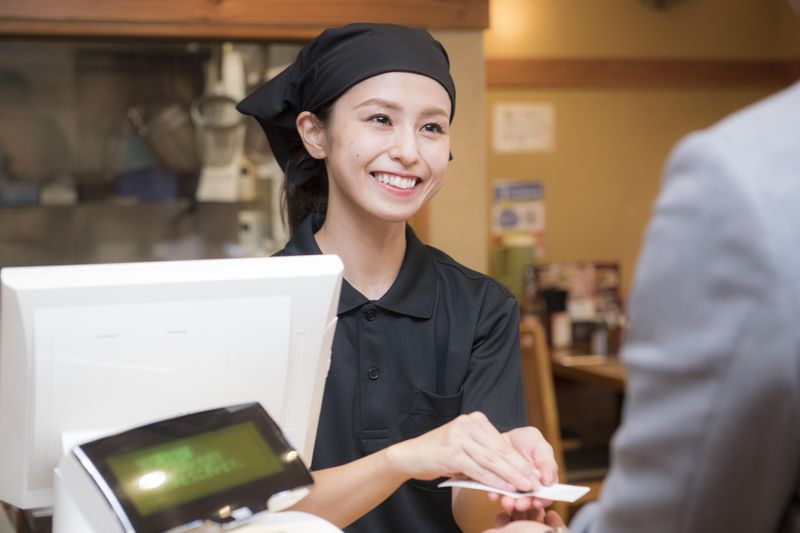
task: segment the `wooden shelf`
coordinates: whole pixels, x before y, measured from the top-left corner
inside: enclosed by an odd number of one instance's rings
[[[354,21],[384,22],[437,29],[466,29],[481,30],[488,27],[488,0],[408,0],[401,2],[366,0],[351,0],[334,2],[330,0],[271,0],[267,2],[254,2],[246,0],[126,0],[6,0],[0,3],[0,36],[158,37],[175,38],[307,40],[325,27],[338,26]]]
[[[659,59],[489,59],[486,64],[487,82],[488,87],[512,87],[535,88],[570,87],[575,88],[588,87],[611,88],[684,88],[762,86],[781,86],[788,85],[800,77],[800,60],[771,61],[683,60]]]

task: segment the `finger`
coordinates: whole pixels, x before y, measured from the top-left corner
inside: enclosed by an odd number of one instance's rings
[[[473,439],[491,452],[500,457],[514,468],[530,479],[539,479],[540,475],[532,458],[522,453],[501,433],[497,430],[483,413],[474,412],[467,415],[468,428]]]
[[[480,462],[476,461],[468,451],[463,450],[458,457],[452,460],[451,469],[456,472],[460,472],[472,479],[486,485],[500,489],[511,491],[517,490],[515,485],[513,485],[487,468],[483,466]],[[465,447],[471,444],[465,443]]]
[[[521,512],[525,512],[530,510],[534,507],[532,498],[523,497],[521,498],[517,498],[514,503],[514,507],[516,511]]]
[[[479,475],[486,476],[487,472],[494,478],[503,480],[505,490],[531,491],[536,489],[535,479],[528,476],[510,463],[504,455],[497,454],[473,440],[467,440],[462,445],[464,451],[474,464],[473,468],[480,471]],[[482,479],[472,477],[480,482],[501,488],[501,485],[494,485]]]
[[[512,497],[507,496],[503,496],[500,501],[502,507],[506,513],[512,513],[515,509],[517,499]]]
[[[554,528],[561,527],[566,527],[566,525],[558,513],[554,511],[547,511],[545,518],[545,524]]]
[[[535,446],[532,452],[533,461],[541,473],[541,479],[543,484],[548,486],[558,482],[558,465],[555,460],[552,448],[548,443],[542,441],[541,445]]]
[[[540,431],[533,427],[527,427],[523,428],[518,428],[509,432],[509,436],[512,443],[519,452],[533,461],[541,473],[541,480],[545,485],[549,485],[558,481],[558,465],[555,459],[552,447],[544,438]]]
[[[510,515],[505,513],[499,513],[495,519],[494,528],[501,528],[510,523],[511,521]]]

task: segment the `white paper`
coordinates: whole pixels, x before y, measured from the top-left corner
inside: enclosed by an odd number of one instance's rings
[[[494,105],[493,114],[493,150],[497,153],[538,152],[552,152],[555,147],[554,133],[555,127],[555,110],[553,104],[507,103],[499,103]]]
[[[486,485],[470,480],[449,480],[439,484],[438,487],[460,487],[469,489],[482,490],[489,492],[493,492],[514,498],[531,497],[554,501],[573,502],[577,500],[590,491],[590,487],[564,484],[554,484],[551,486],[542,486],[537,491],[529,492],[518,492],[508,491]]]

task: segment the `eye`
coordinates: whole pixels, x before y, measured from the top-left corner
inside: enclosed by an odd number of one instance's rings
[[[433,123],[428,123],[424,125],[421,129],[422,131],[427,132],[433,133],[444,134],[445,132],[444,128],[438,123],[432,122]]]
[[[383,114],[376,114],[371,116],[370,116],[368,120],[379,124],[387,125],[391,125],[391,119],[387,115]]]

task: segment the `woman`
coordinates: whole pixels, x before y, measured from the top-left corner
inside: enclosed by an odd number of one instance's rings
[[[497,283],[462,266],[443,253],[420,243],[406,222],[441,188],[450,156],[449,132],[455,107],[455,90],[445,49],[425,31],[390,25],[355,24],[326,31],[302,49],[295,63],[245,99],[238,109],[258,119],[286,176],[285,200],[292,237],[280,255],[336,253],[344,262],[344,278],[332,354],[312,464],[315,491],[298,505],[354,532],[412,531],[417,532],[458,531],[456,520],[462,528],[488,526],[492,522],[478,519],[486,496],[473,492],[437,488],[439,476],[463,475],[506,489],[530,490],[556,479],[552,452],[534,428],[515,429],[526,423],[518,356],[518,309],[514,298]]]

